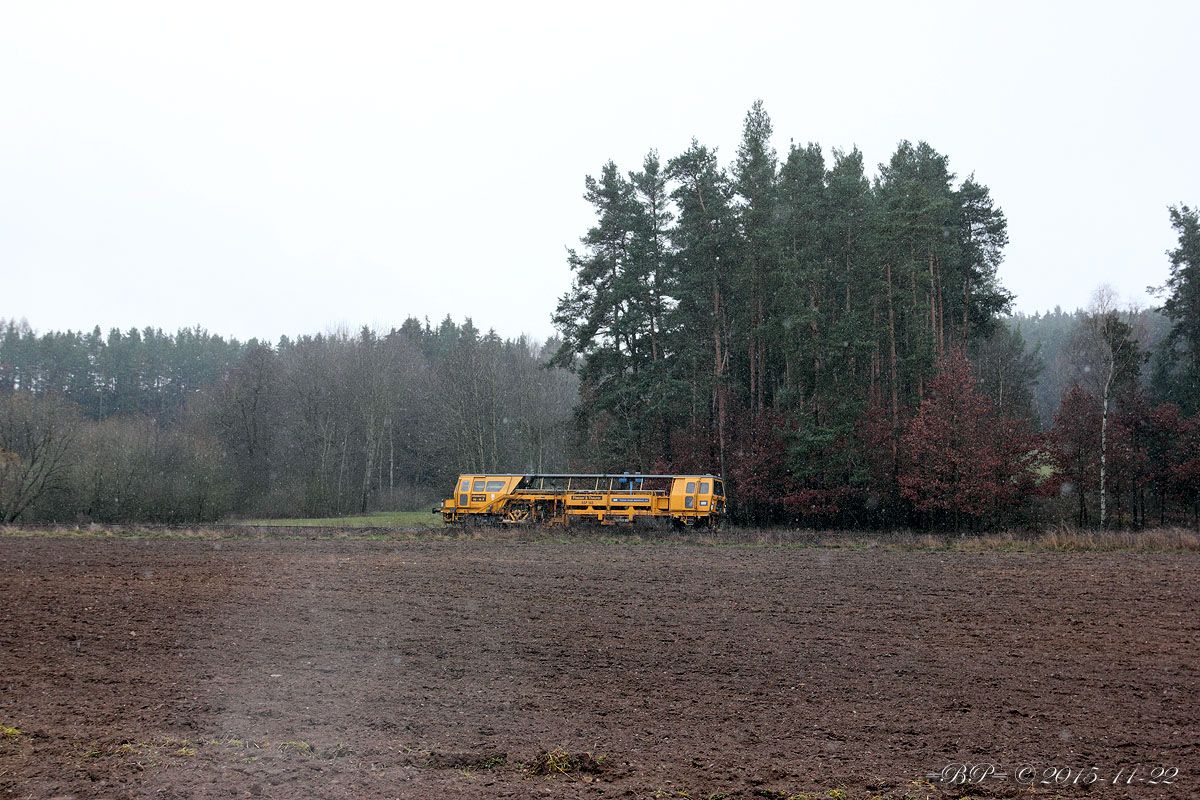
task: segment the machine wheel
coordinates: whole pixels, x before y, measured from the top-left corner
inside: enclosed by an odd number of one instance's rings
[[[527,505],[514,505],[506,510],[503,520],[506,524],[512,524],[521,525],[531,523],[533,518],[532,509]]]

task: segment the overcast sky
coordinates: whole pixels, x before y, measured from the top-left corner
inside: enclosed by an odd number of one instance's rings
[[[571,281],[564,254],[591,222],[582,180],[612,157],[625,170],[636,168],[649,148],[674,156],[695,136],[732,161],[745,112],[756,97],[765,101],[782,155],[790,140],[863,150],[869,165],[886,160],[900,139],[925,140],[947,155],[960,177],[974,172],[1009,217],[1011,243],[1000,275],[1022,311],[1081,305],[1102,281],[1146,305],[1145,287],[1166,278],[1170,203],[1200,204],[1200,3],[729,3],[377,4],[60,3],[40,1],[0,4],[0,318],[25,318],[37,329],[200,326],[242,338],[397,324],[407,316],[473,318],[479,327],[545,338],[556,299]]]

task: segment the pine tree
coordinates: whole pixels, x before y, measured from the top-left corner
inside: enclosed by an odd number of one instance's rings
[[[712,462],[724,474],[728,446],[731,439],[731,388],[730,384],[732,303],[731,289],[736,251],[736,224],[732,206],[733,188],[715,153],[694,140],[688,150],[668,163],[668,176],[676,184],[671,196],[678,210],[678,222],[671,234],[677,268],[678,304],[674,310],[675,358],[690,382],[692,428],[707,428],[716,447]]]
[[[829,208],[826,195],[824,158],[819,145],[811,144],[804,147],[792,146],[780,173],[776,239],[779,253],[774,310],[777,321],[774,332],[782,357],[784,403],[804,424],[819,427],[823,424],[829,394],[825,371],[830,314],[835,306],[829,299],[830,264],[827,255]]]
[[[1190,413],[1200,412],[1200,210],[1181,205],[1169,208],[1171,223],[1178,236],[1177,246],[1168,252],[1170,263],[1170,273],[1165,285],[1156,290],[1167,295],[1162,310],[1171,321],[1172,327],[1166,339],[1161,345],[1164,377],[1161,382],[1166,385],[1164,393]]]
[[[956,210],[952,221],[957,246],[956,263],[942,273],[945,283],[946,317],[946,336],[965,345],[978,335],[990,336],[998,315],[1005,313],[1011,305],[1012,295],[998,284],[997,271],[1003,257],[1003,249],[1008,244],[1007,222],[1003,212],[995,206],[987,187],[977,183],[972,173],[955,192]]]
[[[595,210],[596,223],[581,240],[584,249],[568,251],[569,262],[575,274],[571,291],[562,297],[553,320],[562,334],[562,344],[552,363],[579,370],[585,402],[581,404],[580,426],[585,435],[600,435],[600,449],[610,458],[623,462],[640,461],[644,435],[636,376],[640,360],[652,352],[653,346],[643,347],[642,336],[652,327],[652,314],[648,316],[644,269],[636,258],[635,239],[640,214],[633,184],[620,173],[615,163],[604,164],[599,179],[587,176],[585,197]]]
[[[632,377],[642,410],[637,459],[620,467],[640,466],[645,467],[671,458],[670,435],[674,413],[683,392],[682,382],[671,371],[671,344],[670,315],[675,303],[676,283],[669,233],[673,219],[665,174],[656,151],[652,151],[644,158],[642,170],[629,175],[636,203],[630,252],[634,279],[630,299],[638,310],[639,344]]]
[[[768,395],[767,378],[768,353],[767,324],[773,277],[776,269],[776,253],[774,249],[777,158],[770,141],[773,130],[770,119],[760,100],[755,102],[745,118],[742,137],[733,169],[733,185],[738,197],[737,218],[739,236],[737,257],[731,286],[743,300],[734,307],[733,322],[736,332],[740,378],[743,372],[747,385],[747,404],[752,415],[761,415],[766,408]]]

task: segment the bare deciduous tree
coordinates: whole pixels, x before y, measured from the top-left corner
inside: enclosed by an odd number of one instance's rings
[[[36,396],[23,391],[0,396],[0,522],[13,522],[51,491],[57,487],[70,466],[69,458],[77,430],[78,416],[72,405],[52,396]]]

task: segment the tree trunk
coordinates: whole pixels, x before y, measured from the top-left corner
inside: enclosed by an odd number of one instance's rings
[[[360,494],[360,513],[367,514],[368,501],[374,470],[374,458],[377,446],[374,417],[367,422],[365,447],[363,477]]]
[[[898,465],[898,444],[897,440],[899,429],[898,396],[898,366],[896,329],[892,282],[892,270],[890,262],[885,264],[887,287],[889,350],[891,407],[892,432],[891,439],[891,452],[894,474]]]
[[[1107,426],[1109,410],[1109,381],[1105,384],[1102,402],[1100,459],[1099,492],[1099,529],[1104,530],[1106,523],[1106,489],[1107,451],[1106,447],[1107,439]]]
[[[1082,483],[1077,488],[1079,501],[1077,515],[1077,527],[1081,529],[1086,525],[1086,499],[1084,489]],[[1082,475],[1082,471],[1079,473]]]
[[[714,386],[716,406],[719,469],[723,476],[725,473],[726,431],[726,388],[724,384],[724,366],[725,354],[723,349],[721,333],[721,297],[720,290],[714,278],[713,297],[714,320],[713,325],[714,349]]]
[[[821,392],[823,372],[823,363],[821,353],[821,344],[820,329],[818,321],[818,302],[815,291],[810,287],[809,291],[810,323],[810,333],[813,345],[812,364],[812,393],[813,399],[812,410],[813,420],[815,424],[819,425],[822,418],[822,396]]]
[[[762,295],[760,290],[757,300],[757,318],[758,338],[757,351],[758,365],[757,369],[758,379],[758,400],[756,408],[760,416],[765,411],[766,383],[766,373],[765,356],[766,350],[765,337],[763,333],[763,327],[765,316],[765,310]]]
[[[348,446],[348,436],[349,430],[347,425],[347,429],[343,436],[336,488],[336,513],[340,515],[343,510],[343,489],[345,478],[347,462]]]
[[[964,273],[962,320],[962,343],[964,347],[968,340],[969,328],[970,277],[970,271],[968,268]]]

